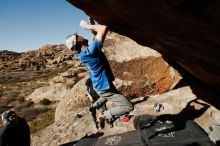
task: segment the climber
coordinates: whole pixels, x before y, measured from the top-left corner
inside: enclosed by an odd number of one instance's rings
[[[2,117],[1,115],[3,125],[0,129],[0,146],[30,146],[30,130],[28,125],[25,119],[17,116],[14,111],[10,110],[3,112]]]
[[[113,84],[114,77],[111,71],[110,66],[105,55],[104,54],[101,49],[102,49],[103,43],[108,30],[107,31],[107,26],[103,25],[95,24],[93,19],[89,18],[89,22],[82,20],[80,22],[80,26],[85,29],[92,31],[92,41],[88,46],[88,40],[76,34],[73,34],[67,37],[66,43],[67,47],[73,51],[77,53],[77,57],[88,69],[90,74],[90,78],[92,82],[92,85],[99,97],[92,105],[90,108],[91,111],[95,109],[100,109],[109,99],[116,105],[114,107],[102,112],[98,114],[98,119],[104,119],[108,121],[113,121],[117,118],[119,118],[127,114],[133,110],[133,105],[121,94],[117,90]]]

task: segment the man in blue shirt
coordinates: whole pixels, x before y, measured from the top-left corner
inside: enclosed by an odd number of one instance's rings
[[[98,100],[93,103],[92,108],[96,108],[98,109],[104,105],[106,101],[110,100],[113,101],[116,106],[107,110],[100,114],[99,118],[104,118],[111,121],[111,120],[127,114],[133,110],[133,106],[123,95],[118,92],[112,82],[114,79],[108,62],[104,54],[101,49],[107,33],[107,28],[105,25],[93,24],[83,20],[81,20],[80,25],[83,29],[91,30],[93,34],[93,39],[92,43],[88,46],[88,40],[84,39],[83,37],[76,34],[71,35],[67,37],[66,44],[68,48],[72,50],[77,52],[77,56],[80,61],[88,68],[92,85],[99,97]]]

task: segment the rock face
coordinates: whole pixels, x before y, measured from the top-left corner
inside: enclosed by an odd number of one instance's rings
[[[170,90],[180,81],[181,77],[179,73],[162,58],[162,55],[150,48],[142,46],[133,41],[125,36],[119,35],[115,33],[110,33],[112,34],[107,35],[106,41],[104,43],[104,51],[110,63],[114,76],[122,80],[126,81],[130,81],[130,85],[122,86],[119,89],[123,94],[131,98],[135,98],[136,97],[145,95],[154,94],[164,93]]]
[[[90,105],[89,97],[87,95],[85,88],[85,82],[88,77],[86,78],[85,78],[76,83],[72,89],[67,93],[63,99],[63,100],[60,101],[56,109],[55,116],[55,121],[57,121],[63,117],[67,114],[78,108],[80,108],[85,107]]]
[[[73,5],[85,11],[88,15],[92,17],[100,23],[109,26],[109,29],[129,37],[137,41],[138,43],[149,46],[157,50],[169,59],[173,60],[196,77],[206,83],[215,86],[220,86],[220,41],[220,1],[216,0],[194,0],[196,1],[184,0],[173,1],[171,0],[162,0],[158,1],[152,0],[139,1],[133,0],[103,0],[99,1],[81,0],[67,0]]]

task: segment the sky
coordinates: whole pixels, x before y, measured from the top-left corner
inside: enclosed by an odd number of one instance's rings
[[[8,50],[16,52],[25,52],[31,50],[35,50],[47,44],[51,45],[56,44],[61,44],[65,43],[65,38],[70,34],[78,31],[78,34],[82,35],[86,38],[89,38],[90,32],[85,30],[78,25],[81,19],[87,20],[88,16],[81,10],[73,6],[65,0],[0,0],[0,50]]]

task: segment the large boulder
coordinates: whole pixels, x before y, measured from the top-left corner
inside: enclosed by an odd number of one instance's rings
[[[148,47],[143,46],[138,44],[132,40],[124,36],[114,33],[110,33],[107,37],[104,43],[104,51],[110,63],[114,76],[122,80],[126,81],[130,81],[130,84],[125,86],[121,86],[119,89],[124,95],[130,97],[128,98],[133,98],[144,95],[164,93],[173,89],[178,82],[180,81],[181,77],[179,73],[171,66],[164,60],[160,53]]]
[[[185,69],[199,79],[208,84],[215,86],[220,86],[220,40],[220,1],[216,0],[179,0],[175,1],[169,0],[144,0],[140,1],[132,0],[102,0],[98,1],[84,0],[67,0],[73,5],[83,10],[87,14],[92,17],[100,23],[108,26],[110,30],[127,36],[142,44],[152,47],[160,52],[169,59],[174,60]]]
[[[59,84],[56,84],[52,86],[47,86],[41,87],[37,89],[32,93],[28,96],[25,98],[28,100],[30,100],[36,103],[37,103],[44,99],[47,99],[51,101],[59,101],[63,99],[63,98],[67,93],[70,89],[69,86],[66,85],[62,83],[57,83]]]

